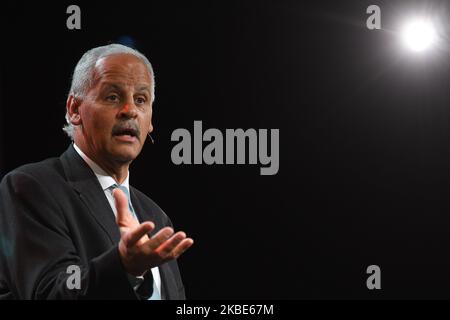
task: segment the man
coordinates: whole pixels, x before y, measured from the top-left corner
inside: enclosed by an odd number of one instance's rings
[[[4,177],[0,186],[0,299],[185,299],[184,290],[176,260],[194,242],[183,232],[174,233],[170,220],[154,202],[129,184],[129,165],[140,153],[147,136],[152,130],[152,104],[154,100],[154,75],[151,65],[145,56],[128,47],[114,44],[92,49],[85,53],[76,66],[67,103],[66,125],[64,129],[73,140],[73,144],[59,157],[20,167]]]

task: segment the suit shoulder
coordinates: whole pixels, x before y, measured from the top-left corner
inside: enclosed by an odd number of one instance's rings
[[[8,173],[3,177],[2,182],[9,178],[14,179],[14,177],[25,175],[30,176],[34,178],[39,181],[44,181],[53,176],[60,176],[64,174],[59,158],[53,157],[55,158],[49,158],[39,162],[31,163],[23,165],[13,170]]]

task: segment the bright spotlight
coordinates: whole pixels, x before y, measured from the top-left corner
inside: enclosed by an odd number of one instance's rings
[[[433,25],[430,21],[423,19],[417,19],[406,24],[403,30],[402,35],[403,40],[406,46],[412,50],[418,52],[423,51],[431,47],[435,43],[437,39],[437,35],[435,29]]]

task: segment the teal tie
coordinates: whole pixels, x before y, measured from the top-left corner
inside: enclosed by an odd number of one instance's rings
[[[127,188],[125,186],[114,184],[111,188],[113,189],[118,188],[124,192],[128,200],[129,209],[135,219],[138,220],[136,213],[132,205],[129,192]]]
[[[127,197],[128,201],[129,209],[133,216],[137,221],[139,221],[137,217],[136,213],[132,205],[129,192],[127,188],[124,186],[115,184],[110,187],[113,189],[118,188],[124,192]],[[158,290],[156,286],[156,280],[155,282],[152,276],[153,290],[152,295],[150,296],[148,300],[161,300],[161,297]],[[150,273],[151,276],[151,270],[150,270],[146,273]]]

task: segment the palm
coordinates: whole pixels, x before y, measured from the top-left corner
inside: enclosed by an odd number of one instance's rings
[[[138,221],[133,217],[128,208],[128,201],[125,194],[119,189],[115,189],[114,193],[116,201],[117,213],[116,221],[120,231],[121,236],[128,232],[135,229],[140,225]],[[146,234],[138,241],[137,245],[142,244],[146,242],[149,238]]]

